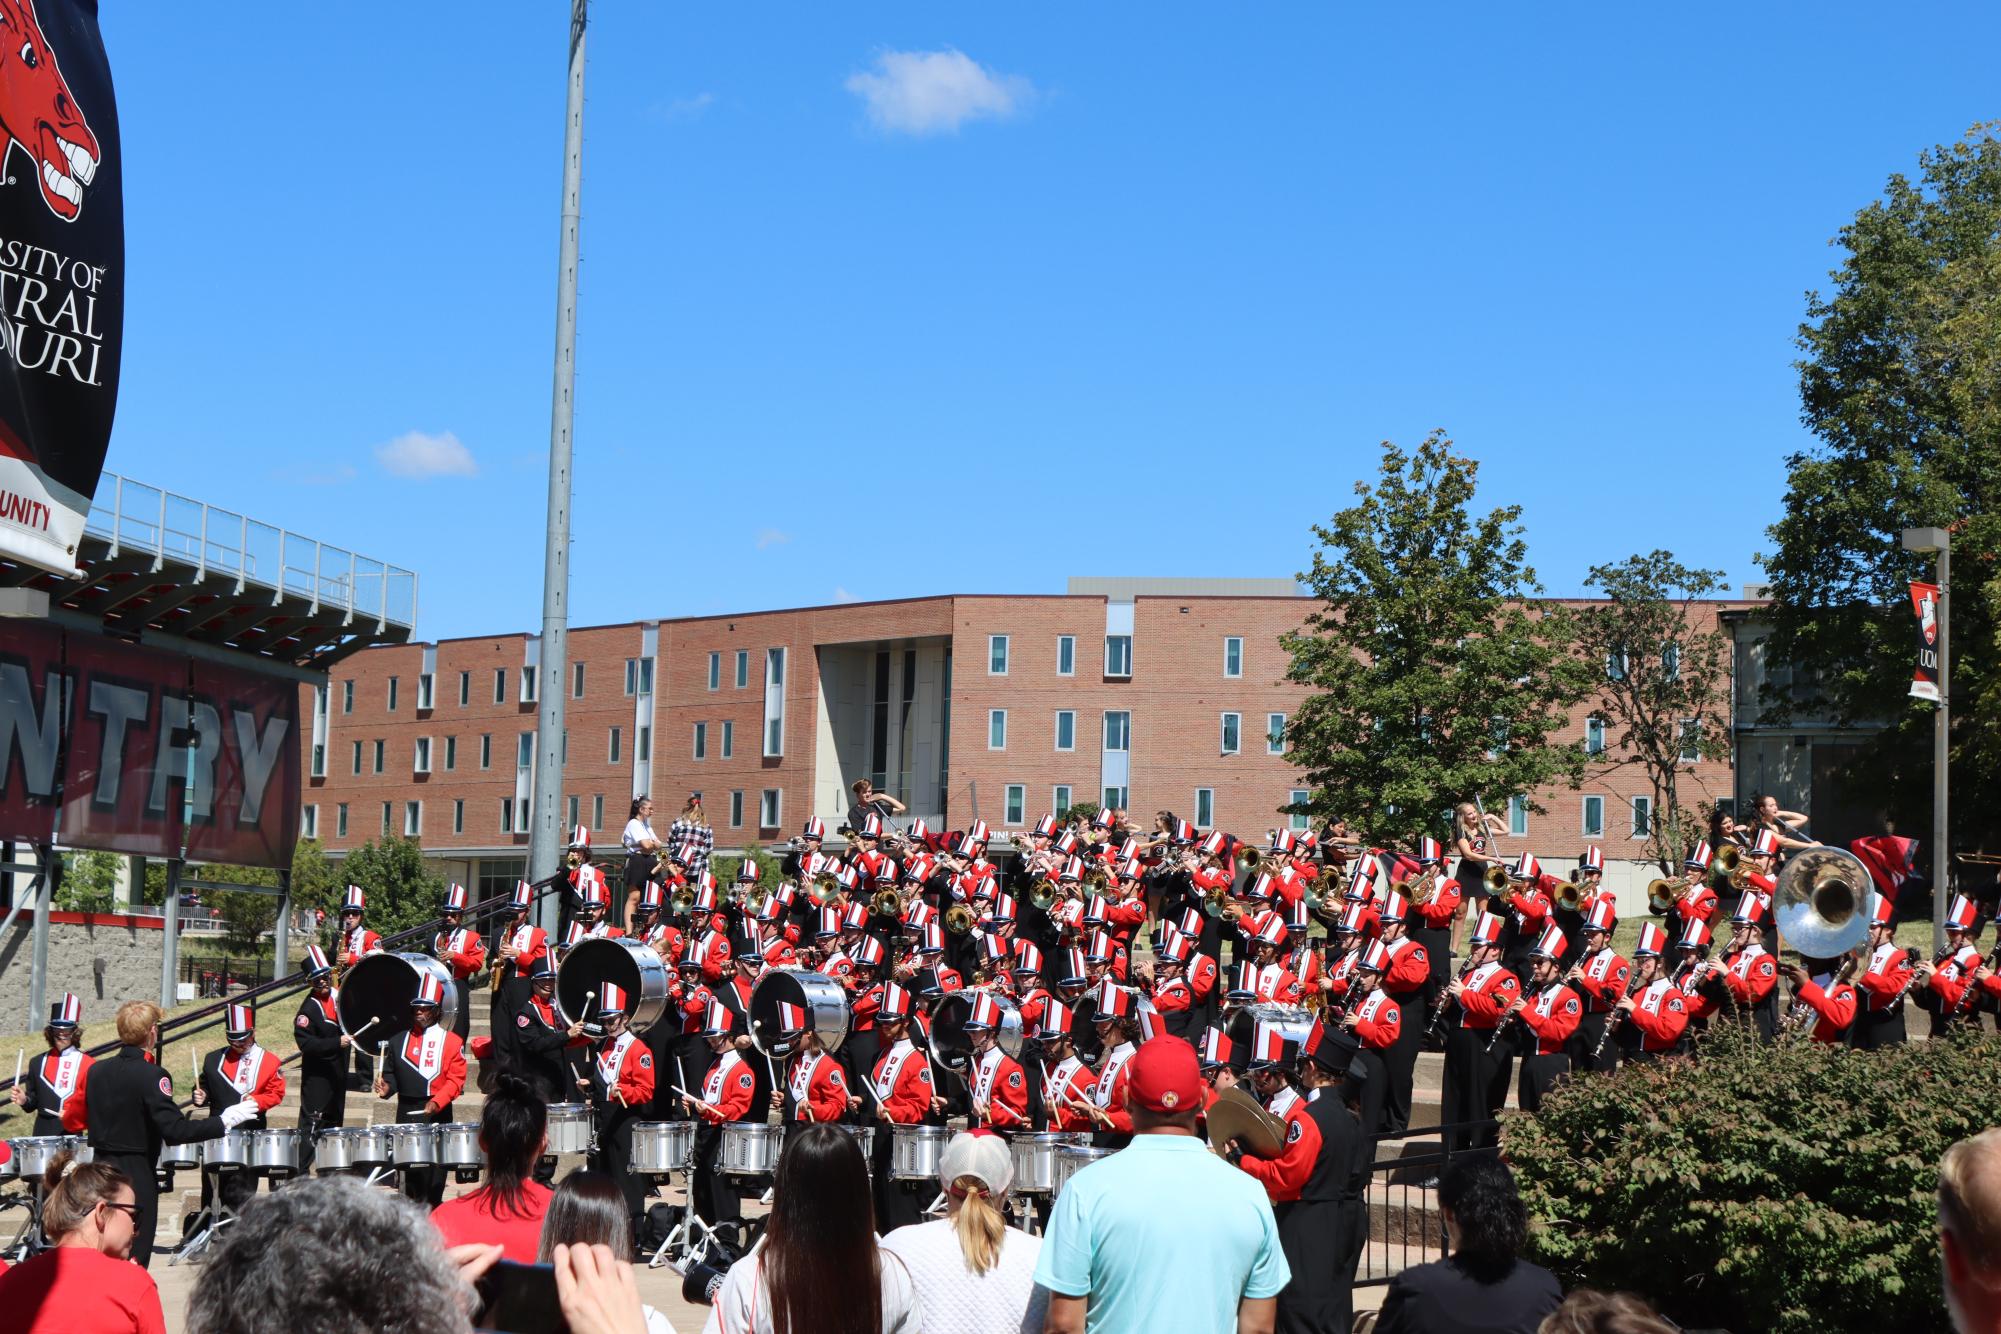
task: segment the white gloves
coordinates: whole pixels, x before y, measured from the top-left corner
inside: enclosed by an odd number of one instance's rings
[[[256,1117],[260,1110],[254,1102],[246,1100],[237,1103],[223,1110],[219,1117],[226,1129],[233,1130]]]

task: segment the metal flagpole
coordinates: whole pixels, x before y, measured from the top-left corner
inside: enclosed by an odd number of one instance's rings
[[[588,0],[573,0],[570,33],[556,337],[553,379],[542,628],[540,637],[538,759],[534,785],[528,879],[538,882],[558,874],[564,838],[562,743],[564,727],[569,538],[578,254],[579,250],[582,122]],[[561,899],[552,894],[543,900],[540,915],[544,930],[555,930]]]
[[[1900,535],[1903,550],[1936,555],[1938,694],[1934,723],[1934,800],[1931,862],[1933,869],[1933,952],[1944,949],[1945,923],[1951,892],[1951,859],[1948,846],[1949,681],[1949,631],[1950,531],[1939,528],[1903,529]]]

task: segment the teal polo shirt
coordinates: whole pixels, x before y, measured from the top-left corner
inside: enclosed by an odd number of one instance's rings
[[[1201,1140],[1186,1135],[1136,1135],[1126,1147],[1075,1174],[1057,1199],[1036,1265],[1035,1281],[1059,1296],[1088,1297],[1086,1334],[1234,1334],[1240,1298],[1275,1298],[1291,1279],[1265,1189],[1253,1177],[1215,1156]]]

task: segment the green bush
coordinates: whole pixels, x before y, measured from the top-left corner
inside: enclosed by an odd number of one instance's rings
[[[1535,1223],[1531,1254],[1571,1286],[1639,1291],[1681,1325],[1820,1334],[1826,1330],[1869,1329],[1874,1334],[1932,1331],[1945,1327],[1935,1241],[1936,1167],[1947,1146],[1990,1125],[2001,1102],[2001,1039],[1974,1036],[1863,1052],[1812,1044],[1762,1047],[1728,1029],[1704,1041],[1699,1061],[1624,1067],[1613,1076],[1572,1081],[1546,1099],[1538,1116],[1509,1119],[1502,1140]]]
[[[96,913],[109,913],[115,907],[117,878],[123,858],[117,854],[101,851],[64,852],[62,874],[52,905],[56,910]]]

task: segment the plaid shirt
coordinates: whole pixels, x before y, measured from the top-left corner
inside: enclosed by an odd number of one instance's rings
[[[670,828],[665,844],[667,853],[682,859],[692,877],[707,869],[714,844],[714,832],[710,825],[677,819]]]

